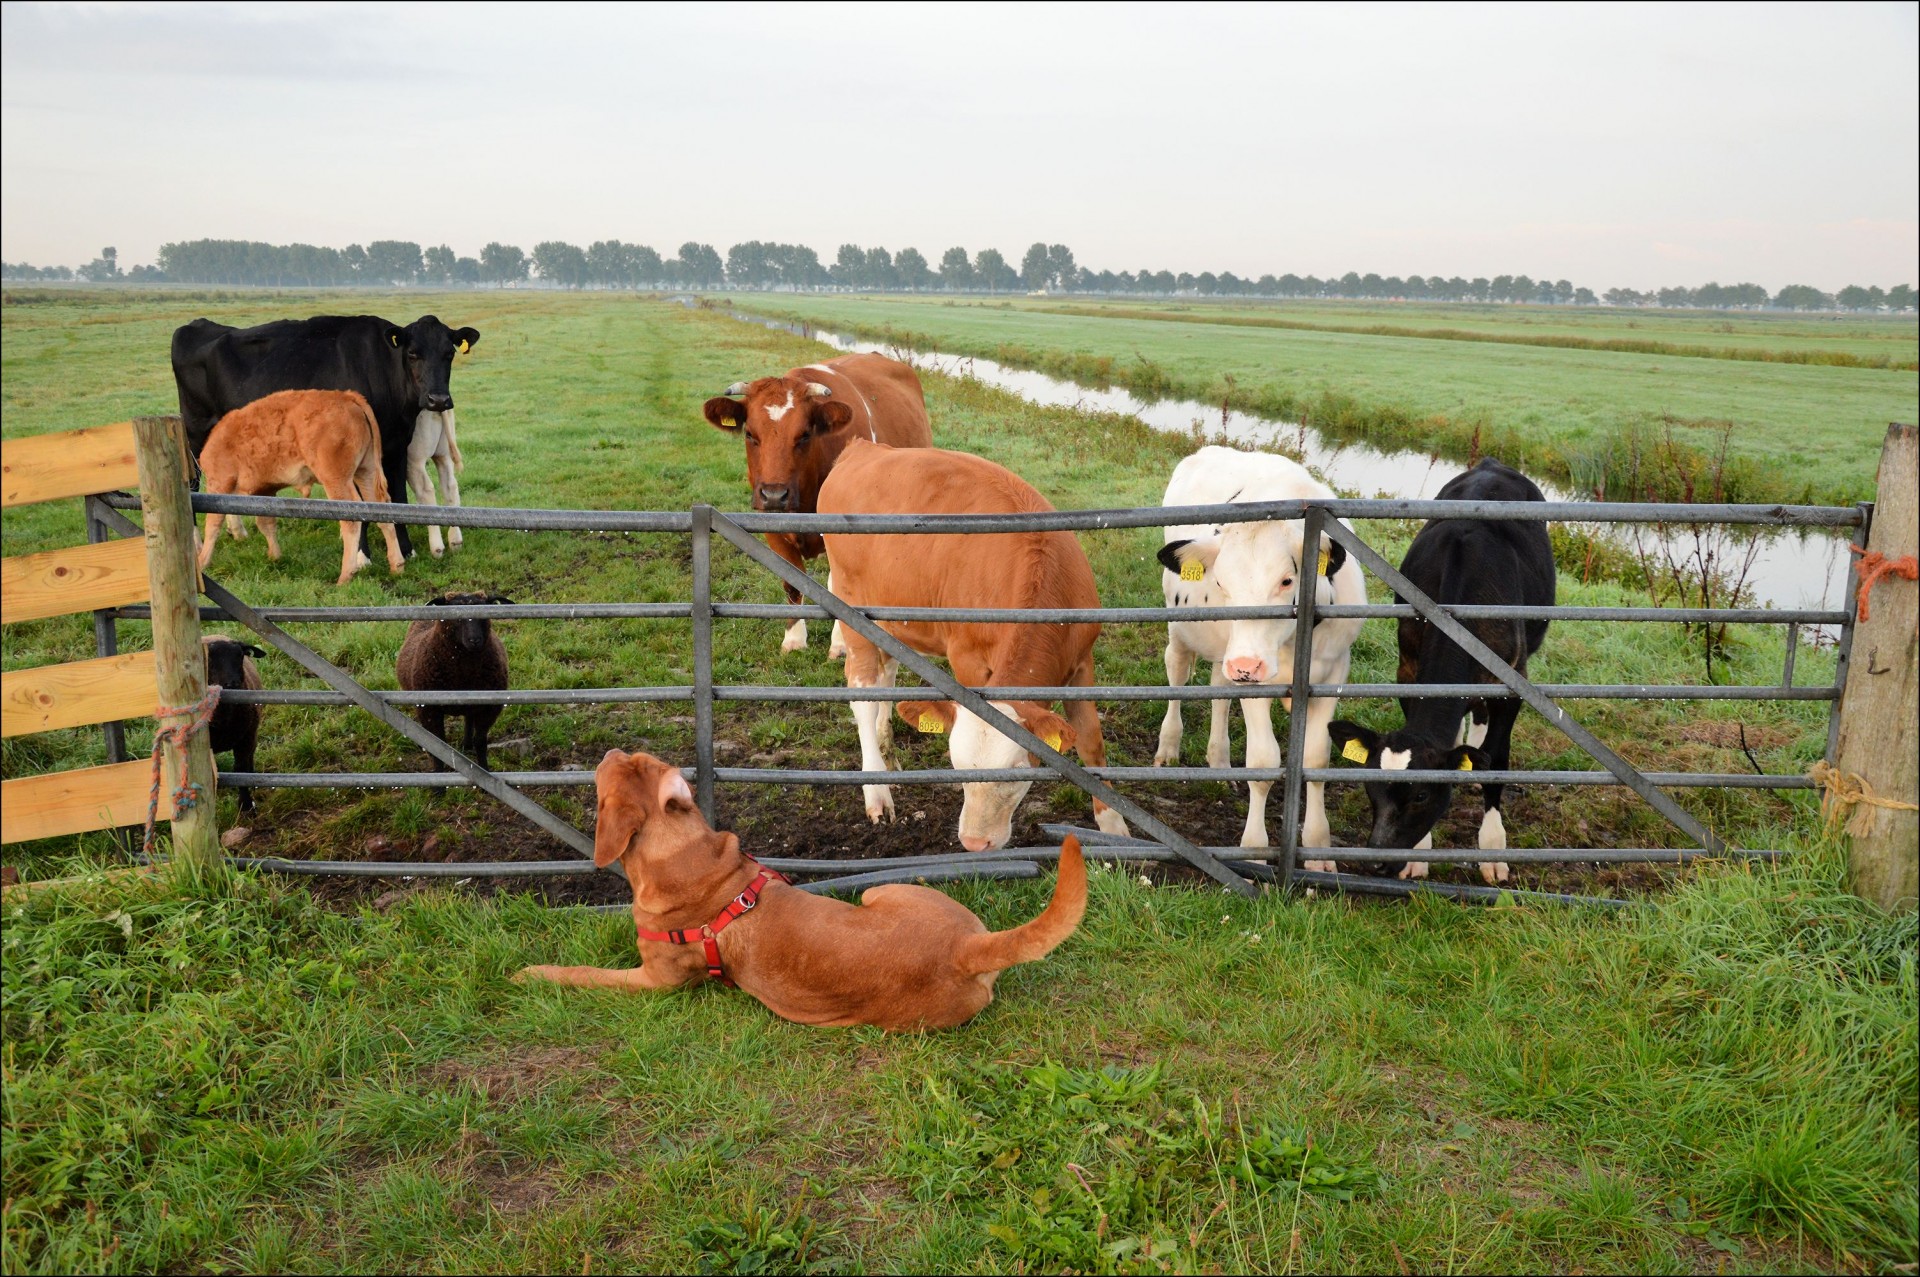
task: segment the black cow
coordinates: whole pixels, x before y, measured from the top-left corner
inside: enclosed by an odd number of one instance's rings
[[[1556,598],[1556,564],[1544,522],[1460,518],[1431,520],[1416,535],[1400,568],[1410,581],[1440,604],[1550,606]],[[1345,720],[1330,725],[1331,742],[1344,757],[1384,771],[1504,769],[1509,765],[1512,729],[1522,704],[1518,699],[1401,698],[1405,727],[1382,735]],[[1431,847],[1432,828],[1449,808],[1452,785],[1382,782],[1366,782],[1374,813],[1368,847],[1406,849]],[[1399,621],[1399,684],[1493,682],[1492,675],[1437,629],[1417,617]],[[1488,457],[1441,488],[1438,500],[1544,502],[1542,491],[1522,473]],[[1543,620],[1461,620],[1464,627],[1522,674],[1543,640],[1549,623]],[[1501,785],[1483,785],[1484,813],[1477,844],[1483,851],[1506,849]],[[1481,875],[1490,884],[1510,877],[1505,862],[1481,862]],[[1425,878],[1428,865],[1410,861],[1400,878]]]
[[[430,314],[403,328],[372,315],[277,321],[241,330],[201,318],[175,330],[171,354],[187,441],[196,459],[221,416],[278,390],[354,390],[366,398],[380,424],[383,469],[392,500],[406,501],[407,453],[419,412],[452,410],[450,375],[453,357],[477,344],[480,335],[474,328],[451,329]],[[408,526],[398,528],[403,553],[412,555]]]

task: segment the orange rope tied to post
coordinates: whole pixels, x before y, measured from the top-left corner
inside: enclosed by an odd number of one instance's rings
[[[1876,807],[1891,810],[1920,810],[1920,805],[1875,794],[1864,778],[1857,773],[1845,772],[1823,761],[1814,764],[1808,776],[1822,789],[1822,807],[1829,824],[1838,823],[1847,808],[1854,808],[1846,827],[1848,832],[1857,837],[1866,835],[1871,826],[1871,808]]]
[[[192,707],[156,707],[156,718],[162,720],[185,717],[190,721],[172,726],[162,726],[156,732],[152,752],[152,783],[143,839],[143,855],[151,857],[157,816],[157,808],[162,778],[162,753],[164,745],[172,741],[181,752],[179,784],[173,789],[173,805],[176,813],[189,809],[205,796],[203,786],[188,780],[186,755],[187,743],[193,733],[206,727],[218,703],[223,689],[219,684],[210,684],[200,701]]]
[[[1858,619],[1865,622],[1870,617],[1869,594],[1873,586],[1883,577],[1891,575],[1914,581],[1920,577],[1920,565],[1913,554],[1891,560],[1878,551],[1868,551],[1858,546],[1849,545],[1849,550],[1860,557],[1858,565],[1860,583],[1857,595]]]

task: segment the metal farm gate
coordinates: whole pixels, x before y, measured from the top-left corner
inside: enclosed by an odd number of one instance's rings
[[[1732,848],[1662,790],[1681,787],[1814,788],[1800,775],[1643,772],[1592,734],[1562,703],[1591,699],[1823,701],[1836,706],[1844,687],[1854,628],[1853,610],[1653,607],[1440,607],[1339,520],[1448,518],[1854,529],[1854,544],[1864,548],[1872,507],[1344,500],[972,516],[847,516],[726,513],[698,504],[686,513],[471,508],[192,494],[193,510],[333,521],[349,519],[531,531],[620,531],[685,535],[692,553],[691,596],[686,603],[254,608],[209,577],[203,618],[239,622],[332,690],[226,690],[227,702],[293,705],[357,705],[451,768],[451,772],[225,773],[227,784],[263,787],[479,787],[588,861],[380,863],[236,858],[235,863],[283,873],[404,877],[542,876],[592,873],[592,838],[522,791],[523,787],[591,785],[592,771],[489,771],[413,722],[402,707],[482,701],[512,705],[691,702],[697,754],[688,773],[710,820],[715,783],[922,785],[1037,778],[1035,769],[866,772],[718,767],[714,762],[713,709],[717,701],[846,702],[902,699],[912,689],[714,685],[712,632],[715,619],[833,619],[857,631],[940,693],[996,726],[1059,776],[1116,809],[1145,838],[1074,829],[1093,859],[1186,862],[1234,891],[1252,895],[1262,883],[1402,895],[1424,892],[1471,900],[1510,897],[1615,904],[1594,897],[1302,871],[1300,859],[1472,862],[1488,858],[1478,849],[1385,850],[1298,845],[1304,784],[1360,781],[1362,774],[1345,768],[1302,768],[1306,715],[1291,714],[1287,749],[1280,768],[1083,767],[996,710],[989,700],[1231,700],[1292,698],[1518,697],[1598,762],[1598,771],[1476,770],[1473,783],[1629,786],[1693,844],[1683,849],[1505,849],[1496,855],[1511,864],[1551,862],[1682,862],[1701,857],[1775,857],[1779,850]],[[1303,576],[1298,606],[1012,610],[856,607],[771,553],[755,535],[771,531],[906,535],[1098,530],[1304,518],[1307,538],[1328,532],[1405,603],[1340,606],[1317,602],[1314,577]],[[1297,644],[1291,683],[1242,686],[965,687],[875,623],[890,620],[1131,623],[1295,616],[1310,630],[1314,617],[1423,618],[1462,646],[1495,681],[1460,685],[1310,684],[1310,644]],[[287,632],[282,623],[464,618],[497,620],[639,618],[691,624],[692,685],[468,693],[374,691]],[[1780,684],[1757,686],[1542,685],[1521,676],[1459,624],[1475,618],[1786,625],[1788,638]],[[1281,845],[1269,848],[1199,846],[1112,787],[1118,782],[1275,780],[1284,794]],[[808,890],[854,889],[889,881],[1036,876],[1058,846],[857,861],[762,859],[785,873],[820,876]],[[711,563],[716,535],[811,600],[801,605],[724,602],[712,598]],[[1802,626],[1836,626],[1839,662],[1832,685],[1795,686],[1794,663]],[[138,499],[118,492],[86,498],[89,540],[142,533],[120,510],[139,509]],[[146,617],[146,608],[126,607],[95,613],[99,654],[116,651],[116,621]],[[1406,771],[1397,780],[1459,782],[1456,772]],[[120,724],[106,725],[110,761],[126,757]],[[1830,709],[1829,760],[1837,720]],[[1850,565],[1848,601],[1858,582]]]

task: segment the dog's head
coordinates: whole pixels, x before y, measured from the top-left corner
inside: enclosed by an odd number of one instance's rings
[[[664,814],[692,812],[696,809],[694,794],[679,769],[649,754],[609,750],[596,770],[597,816],[595,835],[595,865],[601,869],[622,860],[635,843],[647,822]]]

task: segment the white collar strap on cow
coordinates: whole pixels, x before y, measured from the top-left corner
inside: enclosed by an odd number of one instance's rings
[[[741,892],[710,922],[693,931],[682,929],[659,931],[636,928],[639,940],[680,945],[702,943],[709,978],[715,979],[727,987],[735,987],[735,983],[724,971],[717,943],[718,934],[757,905],[760,894],[771,881],[790,882],[786,875],[761,866],[760,871],[748,886]],[[751,856],[744,856],[749,862],[756,863]]]

